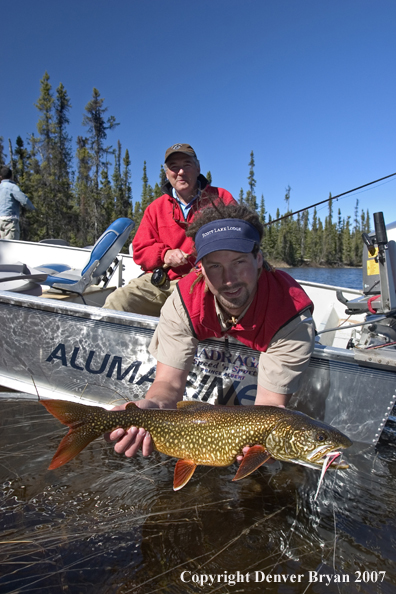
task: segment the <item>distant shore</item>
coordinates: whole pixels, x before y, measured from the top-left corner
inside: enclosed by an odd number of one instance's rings
[[[304,262],[301,264],[297,264],[293,266],[281,261],[271,259],[267,259],[268,263],[275,268],[320,268],[349,269],[362,268],[362,266],[333,265]]]

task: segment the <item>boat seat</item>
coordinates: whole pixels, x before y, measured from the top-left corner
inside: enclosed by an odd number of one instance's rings
[[[20,262],[13,264],[0,264],[0,290],[26,294],[36,296],[40,296],[42,293],[41,283],[45,282],[47,277],[46,273],[30,267]]]
[[[91,250],[88,261],[82,269],[76,269],[60,263],[45,264],[35,268],[47,274],[47,280],[43,283],[59,290],[76,293],[80,295],[91,285],[97,285],[103,281],[103,287],[106,287],[114,273],[119,263],[117,256],[125,243],[134,225],[133,221],[128,218],[119,218],[110,225],[97,241]]]

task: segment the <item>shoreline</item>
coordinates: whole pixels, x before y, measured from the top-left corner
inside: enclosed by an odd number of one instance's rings
[[[326,264],[322,264],[303,262],[305,263],[294,265],[290,265],[285,262],[271,259],[267,259],[266,261],[275,268],[301,268],[330,269],[362,269],[362,266],[353,266],[333,264],[334,265]]]

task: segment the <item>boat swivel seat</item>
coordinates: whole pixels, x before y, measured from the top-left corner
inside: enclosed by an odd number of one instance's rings
[[[68,292],[76,293],[82,296],[83,292],[91,285],[97,285],[103,281],[103,287],[106,287],[120,262],[117,256],[125,243],[134,225],[133,221],[128,218],[119,218],[113,222],[99,238],[91,250],[88,261],[82,269],[75,269],[63,264],[47,264],[36,267],[39,270],[47,274],[47,278],[44,284],[51,286],[53,288]]]

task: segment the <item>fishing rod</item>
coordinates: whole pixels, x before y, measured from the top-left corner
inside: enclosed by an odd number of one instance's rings
[[[323,204],[332,200],[336,200],[341,197],[361,189],[389,178],[395,176],[396,173],[391,174],[376,180],[350,190],[322,201],[294,212],[284,215],[267,223],[264,224],[264,227],[271,225],[282,220],[300,213],[317,206]]]

